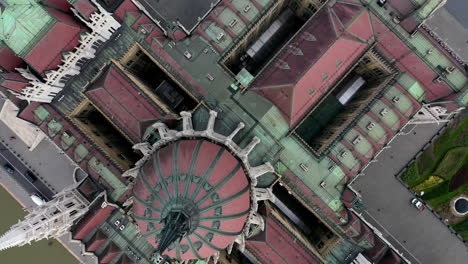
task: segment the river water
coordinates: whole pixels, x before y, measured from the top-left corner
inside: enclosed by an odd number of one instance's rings
[[[55,239],[34,242],[30,245],[26,245],[22,247],[12,248],[5,251],[0,251],[0,263],[3,264],[78,264],[79,262]],[[0,235],[6,232],[13,224],[17,223],[19,219],[23,219],[26,213],[22,209],[21,205],[0,185]]]

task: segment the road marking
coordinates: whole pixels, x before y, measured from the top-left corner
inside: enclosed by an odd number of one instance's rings
[[[408,254],[412,256],[414,260],[415,260],[419,263],[422,264],[412,253],[397,240],[391,233],[380,224],[380,222],[371,215],[369,213],[366,209],[364,212],[364,213],[372,219],[374,220],[377,225],[379,225],[381,229],[382,229],[400,245]]]

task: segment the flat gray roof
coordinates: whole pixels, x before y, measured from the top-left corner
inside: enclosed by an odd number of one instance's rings
[[[466,28],[468,28],[468,11],[467,13],[468,7],[468,1],[464,0],[448,0],[444,7],[448,10],[451,15],[456,18],[456,20]]]
[[[448,0],[446,4],[435,13],[425,24],[432,29],[444,42],[466,62],[468,62],[468,1],[464,0]]]

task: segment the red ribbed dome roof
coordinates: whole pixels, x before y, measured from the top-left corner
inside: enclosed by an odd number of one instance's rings
[[[182,211],[189,219],[190,232],[179,243],[175,243],[166,250],[166,254],[179,259],[200,259],[208,257],[225,248],[242,232],[250,209],[250,184],[241,162],[236,158],[224,147],[203,139],[194,140],[179,140],[160,149],[141,167],[134,190],[134,204],[133,209],[134,215],[143,236],[156,248],[163,225],[160,221],[170,213]]]

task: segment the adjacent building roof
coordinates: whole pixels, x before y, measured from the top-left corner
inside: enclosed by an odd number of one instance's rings
[[[117,66],[111,64],[103,73],[95,83],[94,82],[85,93],[92,102],[103,112],[108,116],[112,118],[113,122],[129,137],[135,142],[139,142],[147,127],[151,125],[159,119],[164,117],[165,115],[156,105],[151,99],[147,98],[139,88],[129,79],[125,75]]]
[[[133,190],[134,196],[133,212],[141,233],[156,248],[158,244],[158,236],[163,227],[162,221],[170,212],[181,211],[190,218],[190,231],[180,242],[166,250],[167,255],[181,259],[200,259],[208,257],[227,247],[243,230],[250,208],[250,184],[241,162],[234,157],[228,150],[221,146],[202,139],[195,140],[181,140],[166,146],[156,152],[142,167],[137,178],[137,182]]]
[[[261,233],[253,237],[246,241],[246,248],[250,254],[253,254],[256,258],[264,263],[287,264],[316,264],[320,263],[316,256],[301,243],[293,233],[269,213],[267,213],[265,223],[265,230]]]
[[[160,0],[156,1],[152,0],[137,0],[148,14],[156,21],[160,21],[161,25],[167,30],[181,25],[187,33],[192,31],[201,20],[203,18],[209,13],[214,6],[220,2],[220,0]]]
[[[330,88],[364,52],[368,47],[373,34],[368,11],[359,4],[353,3],[338,2],[331,7],[326,6],[309,21],[302,28],[282,49],[278,54],[260,74],[253,83],[251,88],[274,103],[280,110],[290,125],[297,123],[311,107],[315,104],[328,92]]]
[[[11,72],[15,71],[15,68],[19,67],[23,62],[21,58],[17,57],[11,49],[6,46],[6,44],[0,40],[0,58],[2,58],[0,61],[0,68],[2,68],[7,71]]]
[[[31,48],[30,50],[25,50],[24,58],[29,64],[32,67],[38,72],[44,75],[44,71],[56,69],[62,62],[63,56],[63,52],[74,50],[79,45],[80,33],[86,30],[73,18],[70,15],[52,8],[47,8],[47,13],[53,20],[50,25],[50,29],[41,37],[40,35],[35,35],[34,41],[38,41]]]
[[[53,20],[52,16],[34,0],[2,0],[2,10],[0,10],[0,40],[3,40],[16,54],[23,55],[24,50],[34,41],[39,34],[45,30],[47,30]]]

